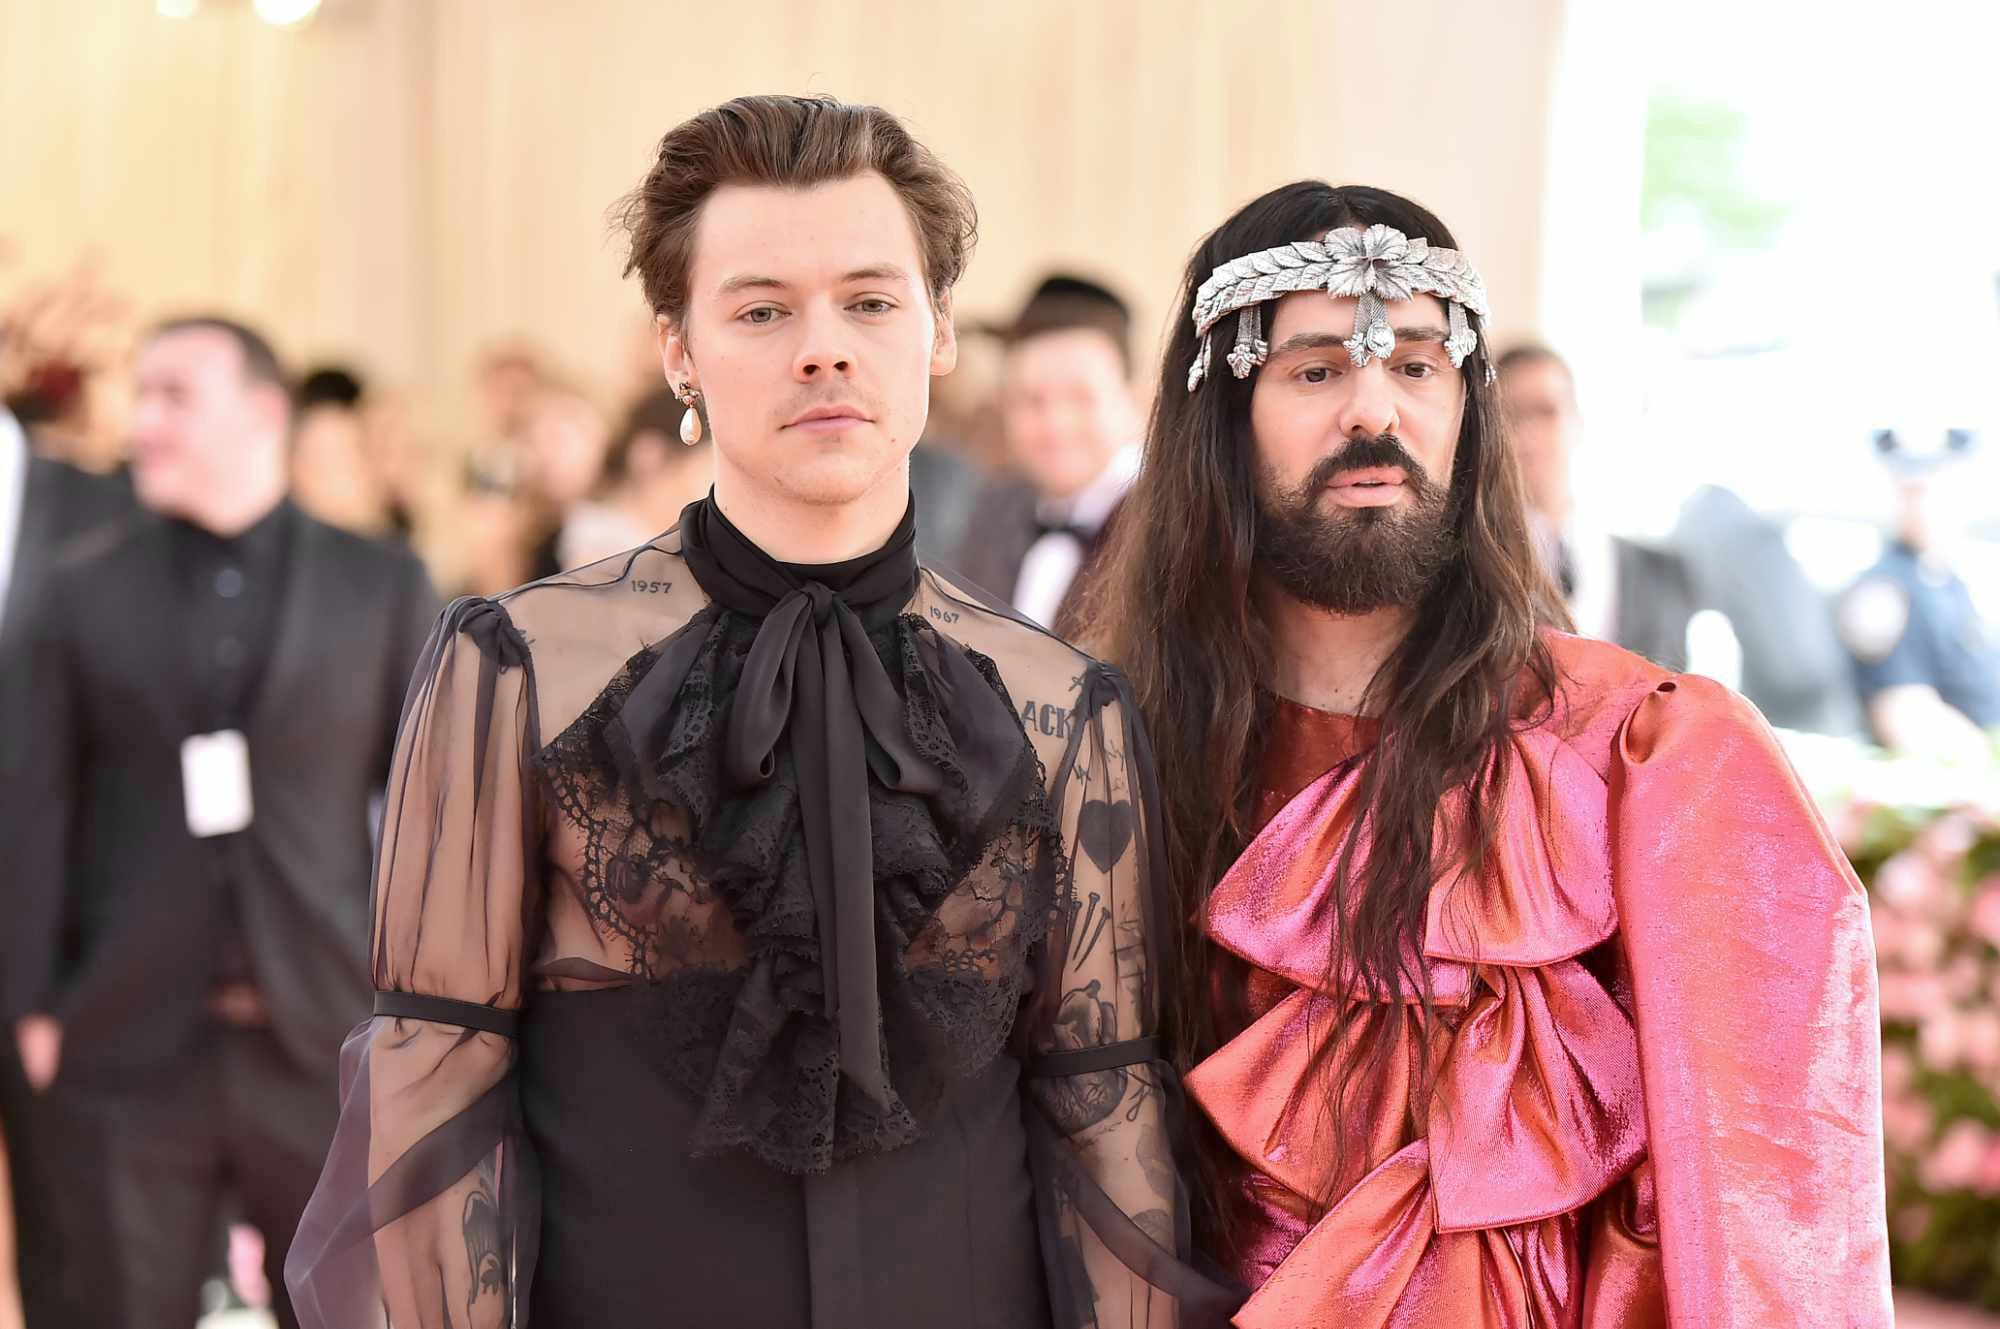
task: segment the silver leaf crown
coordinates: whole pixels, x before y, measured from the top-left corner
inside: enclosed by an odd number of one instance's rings
[[[1332,297],[1359,297],[1353,335],[1343,343],[1357,368],[1393,353],[1396,341],[1383,304],[1430,292],[1446,302],[1450,326],[1445,348],[1456,368],[1479,344],[1466,312],[1489,316],[1484,282],[1461,252],[1412,239],[1393,227],[1377,223],[1364,229],[1352,227],[1331,230],[1319,242],[1301,241],[1250,254],[1217,267],[1196,293],[1192,311],[1199,347],[1188,377],[1188,391],[1194,391],[1208,373],[1211,362],[1210,330],[1226,315],[1240,311],[1234,346],[1225,358],[1236,378],[1244,379],[1269,357],[1269,345],[1262,335],[1260,305],[1292,291],[1323,289]]]

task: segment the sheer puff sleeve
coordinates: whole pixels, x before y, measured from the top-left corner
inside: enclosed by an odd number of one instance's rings
[[[1160,1039],[1163,930],[1174,925],[1163,894],[1165,861],[1152,759],[1128,685],[1113,669],[1093,664],[1083,675],[1070,748],[1053,781],[1052,801],[1066,858],[1057,911],[1026,1018],[1029,1116],[1046,1271],[1058,1329],[1223,1326],[1240,1299],[1193,1267],[1183,1163],[1187,1157],[1184,1100]]]
[[[377,1013],[350,1035],[342,1055],[342,1113],[334,1146],[291,1250],[286,1276],[303,1324],[312,1329],[361,1329],[388,1321],[398,1329],[488,1329],[520,1323],[534,1257],[539,1199],[516,1105],[513,1038],[539,901],[539,817],[529,763],[537,746],[533,673],[526,643],[498,604],[467,598],[448,607],[425,649],[406,699],[389,785],[374,887],[373,964]]]

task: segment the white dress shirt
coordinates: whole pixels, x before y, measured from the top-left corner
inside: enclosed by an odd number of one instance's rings
[[[0,407],[0,613],[4,613],[16,560],[22,522],[29,457],[26,439],[17,421],[4,407]]]
[[[1051,627],[1070,588],[1082,568],[1086,554],[1085,544],[1075,532],[1098,533],[1130,488],[1139,468],[1140,449],[1136,444],[1117,453],[1099,476],[1066,501],[1038,503],[1037,518],[1046,525],[1068,527],[1043,534],[1029,546],[1022,560],[1012,598],[1015,609],[1043,627]]]

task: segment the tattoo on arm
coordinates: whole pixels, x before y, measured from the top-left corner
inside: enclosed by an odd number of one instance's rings
[[[1079,909],[1072,898],[1065,909],[1065,924],[1070,930],[1070,952],[1069,962],[1072,966],[1079,965],[1093,953],[1106,921],[1109,917],[1109,909],[1104,906],[1101,894],[1094,891],[1089,893],[1087,903]]]
[[[1137,1159],[1150,1188],[1163,1199],[1170,1199],[1177,1194],[1177,1168],[1168,1144],[1165,1131],[1157,1125],[1147,1125],[1140,1130],[1136,1150]]]
[[[479,1299],[489,1292],[504,1296],[506,1279],[501,1218],[497,1198],[498,1151],[481,1162],[476,1172],[474,1189],[466,1198],[462,1218],[462,1227],[471,1275],[467,1306],[468,1313],[475,1307]]]
[[[1038,1097],[1057,1129],[1073,1136],[1109,1118],[1124,1098],[1129,1077],[1127,1070],[1121,1067],[1056,1077],[1038,1082]],[[1053,1032],[1055,1049],[1065,1051],[1097,1047],[1117,1040],[1116,1008],[1102,997],[1101,982],[1094,980],[1065,994],[1058,1011]]]
[[[1109,1118],[1125,1095],[1128,1077],[1122,1067],[1054,1078],[1039,1082],[1038,1095],[1052,1122],[1062,1134],[1074,1136]]]
[[[1079,811],[1077,833],[1079,846],[1099,872],[1110,873],[1132,843],[1136,829],[1136,816],[1131,800],[1123,798],[1112,800],[1099,798],[1086,800]]]

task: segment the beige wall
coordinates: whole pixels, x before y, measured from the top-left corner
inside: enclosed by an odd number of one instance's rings
[[[970,313],[1001,313],[1047,264],[1074,264],[1126,287],[1157,334],[1186,254],[1201,232],[1255,192],[1302,174],[1381,184],[1409,193],[1441,212],[1486,272],[1502,329],[1535,325],[1547,112],[1563,0],[1476,5],[1454,0],[1245,0],[1032,0],[982,6],[899,0],[845,4],[758,0],[702,5],[645,0],[327,0],[320,18],[301,31],[276,31],[251,19],[242,0],[210,0],[194,21],[161,20],[145,0],[0,0],[0,232],[18,252],[0,287],[85,255],[145,313],[217,302],[266,322],[293,356],[348,355],[393,382],[455,386],[476,347],[504,333],[528,333],[602,390],[623,381],[641,314],[604,211],[643,171],[660,132],[689,111],[746,90],[824,91],[891,106],[968,178],[981,204],[984,238],[959,302]]]

